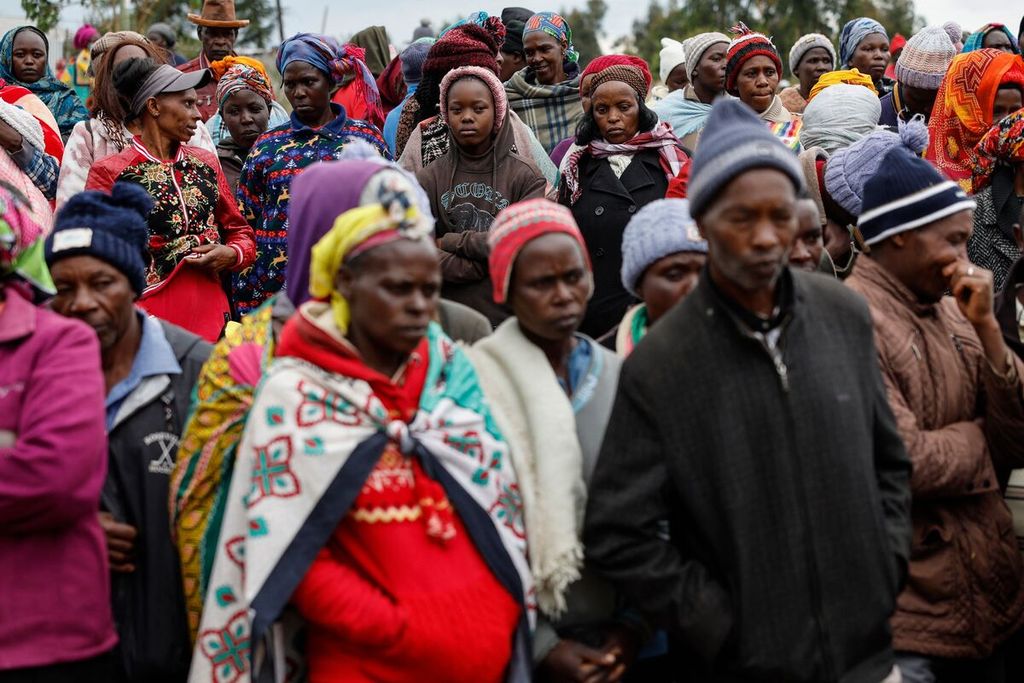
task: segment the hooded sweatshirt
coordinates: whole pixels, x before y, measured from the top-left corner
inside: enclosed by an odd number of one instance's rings
[[[442,297],[467,305],[485,315],[495,327],[510,315],[505,308],[494,303],[487,261],[488,256],[487,237],[492,222],[499,211],[511,204],[527,199],[543,197],[546,185],[544,178],[516,147],[513,126],[496,121],[498,127],[493,144],[488,151],[478,155],[472,155],[461,149],[449,130],[450,144],[448,153],[417,173],[417,178],[430,199],[432,212],[436,218],[436,235],[441,254],[443,280]]]

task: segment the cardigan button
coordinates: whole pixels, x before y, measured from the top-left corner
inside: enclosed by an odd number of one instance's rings
[[[599,248],[595,250],[594,255],[597,257],[602,257],[605,255],[605,251],[603,248]]]
[[[603,214],[604,212],[604,208],[603,206],[599,206],[594,211],[595,215],[599,216]]]
[[[637,209],[636,205],[630,205],[628,208],[628,213],[633,214],[635,213]]]

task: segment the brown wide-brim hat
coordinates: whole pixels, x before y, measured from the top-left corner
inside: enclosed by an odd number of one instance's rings
[[[244,19],[240,20],[236,18],[234,0],[205,0],[200,14],[189,13],[186,18],[194,24],[205,27],[226,28],[241,28],[247,26],[251,21]]]

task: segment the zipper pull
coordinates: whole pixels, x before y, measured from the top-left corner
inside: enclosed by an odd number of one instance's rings
[[[789,393],[788,368],[780,358],[775,361],[775,366],[781,382],[784,393]]]

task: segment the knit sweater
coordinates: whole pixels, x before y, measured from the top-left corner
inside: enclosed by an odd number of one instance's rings
[[[304,125],[293,115],[288,123],[264,133],[254,144],[241,171],[237,196],[239,205],[256,234],[256,260],[252,266],[233,278],[233,290],[238,313],[247,314],[284,286],[284,276],[287,259],[288,208],[290,183],[305,168],[317,162],[337,159],[345,145],[352,138],[362,139],[373,145],[383,157],[390,158],[386,145],[379,131],[368,123],[348,118],[343,107],[331,105],[336,118],[318,129]]]

